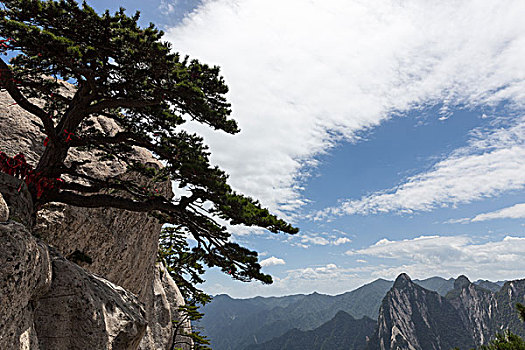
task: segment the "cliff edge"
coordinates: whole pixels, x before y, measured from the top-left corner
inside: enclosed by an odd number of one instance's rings
[[[156,264],[161,223],[146,214],[110,208],[93,209],[74,207],[57,203],[47,204],[34,219],[28,215],[31,199],[21,181],[6,174],[0,174],[0,274],[0,349],[171,349],[174,342],[185,350],[190,348],[186,337],[174,334],[173,321],[181,319],[177,308],[184,304],[181,293],[163,266]],[[44,135],[39,128],[39,121],[16,105],[10,106],[13,102],[5,92],[0,93],[0,150],[11,156],[23,152],[29,164],[34,165],[43,150]],[[82,169],[89,176],[117,176],[147,184],[138,174],[127,171],[126,165],[113,161],[86,164]],[[93,117],[94,125],[108,135],[118,133],[118,126],[110,119],[103,117]],[[150,166],[161,167],[160,163],[145,149],[135,148],[134,159]],[[93,156],[86,152],[72,151],[65,162],[88,160]],[[158,189],[165,195],[171,195],[171,185],[167,181]],[[187,321],[181,331],[186,332],[191,328]]]

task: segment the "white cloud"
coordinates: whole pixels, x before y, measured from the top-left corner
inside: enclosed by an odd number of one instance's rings
[[[330,235],[327,233],[323,233],[322,235],[327,237],[331,239],[320,236],[316,234],[310,236],[305,234],[301,234],[300,236],[294,237],[290,237],[287,241],[291,241],[293,245],[299,246],[303,248],[309,248],[309,244],[325,246],[330,245],[334,245],[336,246],[349,243],[353,241],[346,237],[341,237],[335,238],[338,237],[334,235]],[[295,242],[296,238],[300,239],[300,243]]]
[[[521,279],[525,277],[525,237],[516,237],[510,236],[490,241],[479,241],[463,236],[442,236],[434,235],[402,240],[393,240],[383,239],[366,248],[347,251],[348,256],[356,257],[355,264],[344,266],[330,262],[322,265],[312,265],[288,270],[282,275],[273,275],[274,282],[272,285],[252,284],[248,286],[239,282],[234,285],[223,283],[219,286],[211,288],[214,294],[221,292],[236,297],[252,297],[256,295],[267,296],[317,292],[329,294],[336,294],[350,291],[378,278],[393,280],[401,273],[406,272],[412,279],[423,279],[435,276],[440,276],[445,278],[456,277],[463,274],[474,280],[480,279],[503,280]]]
[[[383,265],[375,266],[343,267],[339,266],[333,263],[329,263],[321,266],[313,266],[302,268],[288,270],[286,275],[282,278],[275,278],[275,283],[267,288],[263,287],[259,288],[258,294],[277,295],[279,292],[283,294],[308,293],[315,291],[328,294],[337,294],[350,291],[376,278],[371,276],[371,273],[379,268],[387,268]]]
[[[425,278],[433,276],[456,276],[460,274],[465,274],[474,280],[479,278],[495,280],[523,278],[525,269],[525,237],[516,237],[508,236],[499,241],[477,242],[470,238],[463,236],[422,236],[417,238],[394,241],[383,239],[373,245],[363,249],[347,251],[347,254],[353,256],[369,256],[375,258],[388,260],[388,266],[379,267],[370,273],[374,276],[393,279],[401,272],[406,272],[413,278]]]
[[[444,223],[447,224],[466,224],[470,222],[472,220],[469,218],[460,218],[458,219],[450,219],[445,221]]]
[[[490,212],[486,213],[479,214],[472,218],[468,218],[450,219],[444,222],[450,224],[457,224],[455,223],[466,224],[472,222],[477,222],[490,220],[497,219],[520,219],[525,218],[525,203],[520,203],[513,206]]]
[[[304,243],[310,243],[316,245],[326,245],[330,244],[330,241],[325,238],[316,236],[312,237],[313,236],[306,236],[306,235],[301,238],[301,242]]]
[[[284,265],[285,263],[286,262],[282,259],[271,256],[273,257],[270,257],[261,261],[260,264],[263,268],[264,267],[275,265]]]
[[[483,221],[495,219],[512,218],[512,219],[525,218],[525,203],[521,203],[515,205],[511,207],[505,208],[492,212],[480,214],[476,216],[472,219],[472,222]]]
[[[474,130],[468,146],[458,149],[445,159],[436,163],[431,170],[408,178],[405,182],[395,188],[374,193],[358,200],[347,200],[337,207],[324,209],[316,214],[315,218],[320,219],[330,215],[383,213],[384,212],[401,212],[410,213],[414,211],[428,211],[437,207],[452,206],[498,195],[505,191],[523,189],[525,185],[525,118],[521,117],[511,121],[509,125],[501,126],[492,131],[480,130]],[[503,120],[497,120],[500,124]]]
[[[344,237],[340,237],[332,242],[333,245],[338,245],[350,243],[352,242],[352,240],[348,238]]]
[[[164,15],[167,15],[172,14],[175,12],[175,8],[177,4],[178,0],[161,0],[161,2],[158,8],[160,12]]]
[[[229,283],[223,283],[209,284],[206,289],[209,293],[214,294],[225,293],[233,297],[274,296],[296,294],[302,293],[307,294],[316,291],[320,293],[333,294],[343,293],[354,289],[365,283],[371,282],[375,278],[370,276],[371,267],[367,266],[362,266],[354,268],[344,268],[332,263],[328,263],[320,266],[311,266],[287,270],[283,278],[276,275],[272,275],[274,283],[270,285],[264,285],[261,283],[252,283],[248,286],[244,283],[236,281]],[[220,277],[226,279],[227,277],[222,276]]]
[[[336,264],[330,263],[322,266],[301,268],[297,269],[288,270],[285,278],[281,280],[282,282],[287,281],[293,284],[297,283],[299,281],[316,280],[321,281],[319,280],[326,281],[340,279],[345,275],[347,271],[339,267]]]
[[[500,2],[487,0],[445,1],[434,2],[411,0],[405,1],[383,0],[371,2],[352,0],[315,0],[309,1],[207,0],[178,27],[165,31],[177,50],[207,63],[220,65],[231,91],[229,97],[234,109],[233,117],[239,121],[242,133],[232,136],[206,131],[204,127],[195,126],[194,130],[203,133],[212,150],[212,159],[230,173],[232,185],[242,192],[260,199],[262,203],[283,214],[295,212],[307,202],[301,195],[300,182],[307,173],[303,165],[315,165],[315,156],[325,152],[341,139],[354,140],[356,132],[376,126],[397,111],[407,111],[417,106],[442,102],[445,106],[495,104],[507,100],[517,106],[523,106],[525,97],[525,23],[521,15],[525,10],[525,2],[520,0]],[[447,160],[437,166],[435,176],[414,177],[415,184],[407,185],[413,195],[429,189],[418,185],[423,181],[429,186],[437,186],[436,181],[448,176],[445,171],[451,167],[459,171],[469,163],[490,167],[493,175],[505,175],[503,185],[478,191],[467,183],[451,183],[452,187],[466,185],[460,195],[472,199],[519,185],[504,162],[513,157],[522,157],[521,149],[498,150],[477,158]],[[444,198],[433,197],[419,204],[414,204],[416,208],[429,208]],[[381,210],[375,201],[364,201],[359,207]],[[376,198],[386,202],[390,196]],[[487,179],[492,185],[496,179]]]

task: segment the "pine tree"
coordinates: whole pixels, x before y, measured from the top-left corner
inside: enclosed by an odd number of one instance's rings
[[[0,169],[25,180],[36,204],[35,211],[48,202],[58,202],[81,207],[110,207],[150,213],[169,226],[164,232],[161,257],[168,263],[186,295],[203,300],[207,298],[195,288],[205,265],[216,266],[236,279],[247,281],[254,279],[267,283],[272,283],[271,276],[262,273],[256,253],[230,241],[231,234],[223,224],[257,226],[275,233],[296,233],[298,229],[271,214],[255,200],[233,191],[227,182],[227,175],[217,167],[210,165],[208,149],[200,136],[183,131],[180,126],[189,119],[230,134],[240,132],[237,123],[230,118],[231,108],[225,97],[228,89],[217,67],[211,67],[173,52],[169,43],[162,41],[163,33],[152,24],[145,28],[138,26],[139,12],[130,18],[122,8],[113,15],[107,11],[100,15],[84,2],[80,5],[74,1],[8,0],[0,2],[0,50],[17,54],[8,63],[0,59],[0,88],[8,92],[17,105],[40,119],[46,148],[34,168],[27,164],[23,155],[0,155]],[[154,191],[154,185],[144,189],[137,183],[110,178],[87,177],[81,170],[84,164],[65,165],[66,156],[73,148],[93,153],[92,162],[119,160],[153,181],[172,181],[189,194],[173,198],[167,198]],[[134,146],[146,148],[167,165],[162,169],[154,169],[133,162],[130,155]],[[90,116],[102,115],[117,123],[121,131],[111,136],[91,127]],[[68,93],[63,80],[73,83],[75,91]],[[193,248],[188,245],[186,236],[192,236],[197,242]],[[183,272],[189,273],[189,281],[180,276]]]
[[[518,313],[522,321],[525,322],[525,306],[523,304],[519,303],[517,303],[516,306]]]

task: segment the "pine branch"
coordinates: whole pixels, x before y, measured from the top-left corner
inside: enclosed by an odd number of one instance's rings
[[[49,202],[55,201],[79,207],[93,208],[110,207],[127,210],[135,212],[143,212],[158,211],[167,212],[174,216],[182,215],[183,213],[179,206],[166,201],[166,199],[162,197],[151,198],[144,201],[138,201],[118,196],[105,194],[83,195],[68,191],[62,191],[58,192],[49,192],[45,199]]]
[[[16,85],[14,77],[8,65],[0,58],[0,70],[1,74],[0,79],[3,89],[4,87],[13,99],[19,106],[35,116],[39,117],[43,124],[47,135],[51,138],[56,138],[56,135],[52,119],[46,112],[39,107],[33,104],[26,99],[20,91]]]
[[[162,100],[155,98],[151,100],[117,98],[115,99],[109,99],[103,100],[87,108],[87,114],[95,114],[100,113],[108,109],[121,108],[135,108],[140,107],[151,106],[159,104]]]

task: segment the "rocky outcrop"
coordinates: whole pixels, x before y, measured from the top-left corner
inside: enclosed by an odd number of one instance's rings
[[[19,179],[1,172],[0,173],[0,190],[8,208],[8,218],[12,220],[23,224],[30,228],[34,222],[30,208],[33,208],[32,200],[25,183]]]
[[[146,324],[145,313],[139,301],[133,294],[106,280],[90,273],[52,251],[52,272],[53,278],[49,291],[37,300],[38,305],[35,311],[35,328],[39,343],[42,349],[64,350],[75,349],[92,349],[133,350],[137,348],[146,330]]]
[[[431,350],[450,349],[456,346],[463,348],[469,348],[474,345],[458,313],[451,303],[437,293],[423,288],[412,282],[406,274],[401,274],[396,280],[393,287],[387,294],[383,300],[378,320],[378,329],[369,344],[371,349],[391,350]]]
[[[499,331],[503,329],[509,329],[514,333],[524,338],[525,338],[525,328],[523,323],[517,315],[516,308],[516,303],[525,304],[525,279],[517,280],[505,282],[502,288],[494,295],[496,307],[496,320],[494,323],[495,328]]]
[[[0,308],[0,349],[57,350],[86,349],[129,350],[136,349],[146,329],[146,322],[141,304],[134,295],[91,273],[68,261],[44,244],[37,241],[23,225],[12,221],[0,225],[0,272],[1,279]]]
[[[187,317],[178,310],[180,305],[184,305],[184,300],[182,295],[173,280],[164,266],[158,264],[155,270],[155,276],[153,285],[151,286],[152,290],[148,295],[153,296],[146,301],[147,318],[151,322],[148,333],[144,338],[139,348],[140,350],[159,349],[171,350],[174,346],[185,350],[191,348],[191,342],[188,336],[183,336],[191,331],[191,325]],[[173,321],[181,321],[177,334],[175,332]]]
[[[497,333],[505,329],[508,329],[521,336],[525,336],[525,329],[517,314],[515,307],[516,303],[521,303],[525,302],[525,280],[518,280],[506,282],[502,288],[498,291],[494,292],[471,283],[466,277],[460,276],[463,282],[455,286],[455,289],[447,294],[447,299],[454,305],[467,328],[472,335],[475,343],[478,346],[487,343]]]
[[[85,272],[100,276],[127,291],[133,293],[145,308],[145,317],[148,325],[140,345],[140,349],[168,349],[172,343],[174,327],[171,321],[176,320],[178,307],[184,303],[178,289],[169,275],[161,273],[156,264],[161,223],[147,214],[109,208],[91,209],[74,207],[56,203],[49,204],[40,210],[36,218],[31,218],[26,209],[32,206],[31,197],[24,194],[24,190],[19,191],[20,181],[10,176],[0,174],[0,190],[11,210],[10,218],[31,227],[36,222],[32,233],[40,237],[48,244],[56,249],[57,253],[80,266]],[[6,107],[13,103],[5,92],[0,92],[0,108],[4,113],[0,113],[0,150],[11,156],[23,152],[29,164],[34,166],[39,156],[44,150],[43,142],[46,136],[40,131],[40,121],[16,106]],[[135,173],[128,171],[125,163],[113,161],[87,163],[80,168],[85,175],[101,178],[112,176],[138,182],[144,186],[149,185],[146,180]],[[119,129],[113,121],[104,117],[95,117],[91,119],[94,127],[108,135],[114,135]],[[150,167],[162,166],[151,154],[143,149],[135,148],[133,152],[133,159]],[[65,163],[89,161],[94,157],[90,153],[71,150]],[[160,193],[167,196],[171,195],[171,184],[166,182],[157,186]],[[94,280],[86,284],[100,291],[100,284]],[[64,273],[75,274],[78,270],[61,268]],[[56,265],[64,267],[57,259]],[[93,315],[99,311],[91,310]],[[174,294],[180,296],[173,299]],[[58,338],[63,335],[55,334]]]
[[[9,217],[9,209],[7,205],[7,204],[3,198],[3,197],[0,193],[0,223],[8,222],[7,221]]]
[[[184,350],[190,350],[193,344],[186,335],[192,331],[191,323],[187,316],[183,312],[179,311],[180,306],[185,304],[183,296],[172,277],[169,274],[167,270],[164,266],[160,265],[158,271],[158,276],[163,287],[169,306],[171,320],[178,320],[180,324],[176,333],[175,329],[171,329],[170,334],[172,344]]]
[[[91,264],[82,266],[92,272],[98,274],[138,295],[142,301],[146,299],[145,293],[153,282],[156,257],[158,249],[158,241],[161,225],[158,221],[145,213],[137,213],[111,208],[79,208],[58,204],[51,204],[39,211],[35,232],[51,245],[57,248],[60,253],[67,257],[77,251],[91,258]],[[44,148],[43,144],[45,136],[39,129],[40,120],[15,105],[6,109],[5,113],[0,114],[0,150],[12,156],[18,153],[24,153],[28,163],[34,166]],[[83,174],[97,178],[118,177],[139,182],[144,186],[148,184],[135,173],[127,171],[127,164],[114,160],[109,161],[86,163],[79,169]],[[95,129],[112,136],[120,130],[115,122],[106,117],[92,117],[91,121]],[[162,166],[148,151],[135,147],[132,159],[151,167]],[[92,153],[70,150],[66,163],[90,161],[94,158]],[[170,196],[172,186],[167,182],[157,187],[162,195]],[[12,103],[6,92],[0,92],[0,109]],[[8,203],[10,199],[17,200],[21,198],[16,191],[10,191],[9,198],[5,198]],[[18,204],[12,207],[24,209],[28,206]],[[13,189],[17,186],[9,184]]]
[[[38,343],[34,326],[34,311],[37,301],[48,292],[51,285],[52,274],[51,261],[47,248],[35,240],[22,224],[10,221],[0,225],[0,349],[40,349]]]
[[[401,274],[383,300],[378,321],[378,328],[368,344],[368,348],[385,350],[394,349],[427,350],[425,349],[446,350],[456,347],[467,349],[480,346],[489,342],[498,332],[507,329],[521,336],[525,336],[525,330],[517,315],[515,308],[516,302],[525,302],[525,280],[507,282],[497,293],[471,283],[466,276],[459,276],[455,281],[453,289],[444,298],[434,292],[429,291],[413,283],[406,274]]]
[[[466,327],[471,335],[475,344],[479,345],[487,343],[494,335],[494,323],[497,322],[497,315],[496,313],[497,307],[493,292],[471,283],[466,276],[461,276],[456,279],[453,290],[447,294],[447,298],[456,309],[461,317],[462,322]]]

